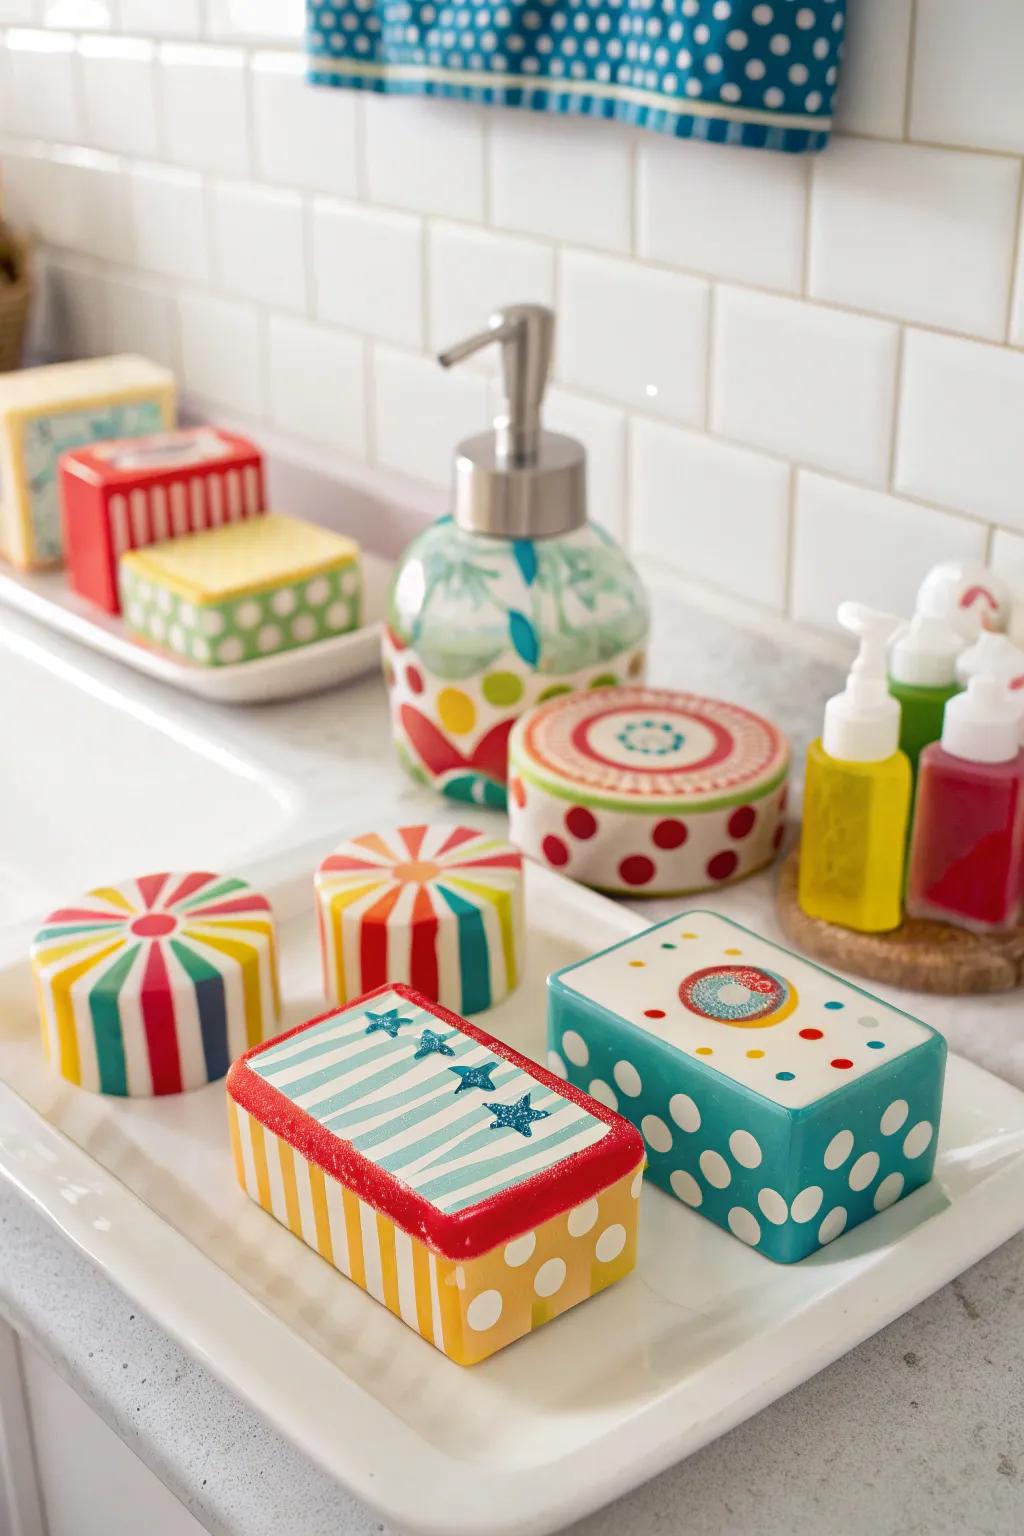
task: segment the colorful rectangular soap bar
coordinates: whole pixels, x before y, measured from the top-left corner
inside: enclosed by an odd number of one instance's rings
[[[228,1074],[229,1120],[239,1183],[261,1206],[441,1351],[460,1364],[476,1363],[624,1276],[634,1265],[644,1155],[642,1138],[627,1121],[459,1017],[401,983],[385,986],[246,1053]]]
[[[652,1181],[780,1263],[797,1261],[928,1181],[933,1171],[946,1057],[944,1038],[928,1025],[715,913],[691,910],[549,977],[549,1065],[562,1076],[628,1116],[644,1133]]]
[[[262,517],[127,552],[121,557],[119,583],[125,624],[140,636],[200,664],[215,666],[247,661],[342,634],[359,626],[361,619],[361,576],[357,543],[315,524],[271,512]]]
[[[0,376],[0,549],[13,564],[29,569],[59,563],[63,554],[57,464],[66,451],[102,440],[130,438],[165,430],[175,425],[175,386],[171,372],[138,355],[124,355],[23,370]]]
[[[69,585],[108,613],[119,613],[118,562],[124,551],[258,516],[265,508],[262,453],[249,439],[208,425],[145,437],[105,442],[63,454],[59,467],[62,520]]]

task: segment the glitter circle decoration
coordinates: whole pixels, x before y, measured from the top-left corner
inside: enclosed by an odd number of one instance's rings
[[[509,808],[512,841],[528,855],[600,890],[636,895],[680,895],[732,882],[761,869],[773,859],[783,834],[789,755],[785,738],[768,720],[735,704],[686,693],[627,685],[560,695],[538,705],[519,719],[510,736],[509,757],[514,789]]]
[[[791,1015],[798,1005],[799,999],[795,986],[776,973],[759,967],[738,965],[720,965],[701,969],[687,976],[679,986],[679,997],[684,1006],[699,1017],[735,1027],[757,1028],[775,1025]]]
[[[522,856],[501,838],[464,826],[445,823],[366,832],[341,845],[321,863],[314,877],[326,996],[341,1004],[393,979],[406,980],[427,997],[465,1016],[491,1007],[514,990],[522,970],[524,939]]]
[[[36,935],[31,952],[45,1053],[53,1069],[73,1084],[108,1095],[139,1097],[180,1093],[223,1077],[234,1058],[276,1032],[280,1009],[274,920],[267,899],[242,880],[206,872],[155,873],[96,889],[50,915]]]

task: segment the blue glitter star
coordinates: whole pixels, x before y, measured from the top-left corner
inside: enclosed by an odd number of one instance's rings
[[[471,1067],[458,1065],[447,1069],[461,1078],[455,1091],[456,1095],[468,1089],[479,1089],[494,1091],[495,1085],[491,1079],[490,1074],[498,1068],[499,1063],[494,1060],[481,1066]]]
[[[418,1048],[414,1054],[414,1059],[419,1059],[434,1053],[444,1056],[454,1056],[455,1052],[446,1042],[452,1037],[453,1031],[447,1035],[441,1035],[428,1028],[424,1030],[418,1043]]]
[[[487,1103],[484,1107],[495,1114],[496,1118],[491,1123],[489,1129],[512,1128],[528,1139],[532,1136],[531,1123],[549,1117],[550,1112],[531,1109],[530,1100],[531,1096],[529,1092],[514,1104]]]
[[[379,1030],[387,1033],[393,1041],[397,1036],[399,1028],[403,1025],[413,1023],[413,1019],[397,1017],[399,1010],[396,1008],[384,1013],[367,1012],[366,1016],[371,1022],[366,1026],[366,1035]]]

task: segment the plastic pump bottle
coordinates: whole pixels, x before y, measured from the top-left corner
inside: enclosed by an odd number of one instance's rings
[[[956,676],[957,659],[965,645],[964,637],[938,611],[930,611],[926,599],[906,628],[897,634],[889,653],[889,692],[898,701],[901,711],[899,746],[907,755],[912,771],[916,773],[920,752],[941,735],[945,705],[962,687]]]
[[[906,834],[911,792],[911,770],[906,754],[899,749],[901,707],[886,686],[886,648],[901,620],[849,601],[838,608],[839,623],[860,637],[860,649],[843,691],[826,702],[823,736],[811,744],[807,757],[798,895],[801,908],[810,916],[863,932],[883,932],[900,924]]]
[[[965,648],[958,657],[956,668],[957,677],[965,688],[972,676],[986,674],[1009,688],[1024,679],[1024,652],[1005,634],[982,631],[974,642]]]
[[[985,933],[1013,927],[1020,919],[1024,873],[1024,754],[1019,745],[1019,716],[1003,685],[988,673],[972,676],[966,692],[949,701],[941,739],[925,749],[921,756],[911,849],[907,901],[909,915],[940,920]]]

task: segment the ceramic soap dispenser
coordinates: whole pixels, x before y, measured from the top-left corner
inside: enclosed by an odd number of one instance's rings
[[[398,754],[415,777],[454,799],[497,807],[506,805],[507,737],[520,713],[555,694],[643,678],[649,617],[643,586],[623,551],[607,533],[587,520],[584,447],[574,439],[542,429],[541,408],[552,352],[555,315],[543,305],[513,305],[494,313],[488,329],[443,352],[438,360],[447,368],[489,345],[500,345],[505,403],[492,431],[465,440],[456,451],[453,509],[414,540],[399,563],[390,593],[383,657]]]

